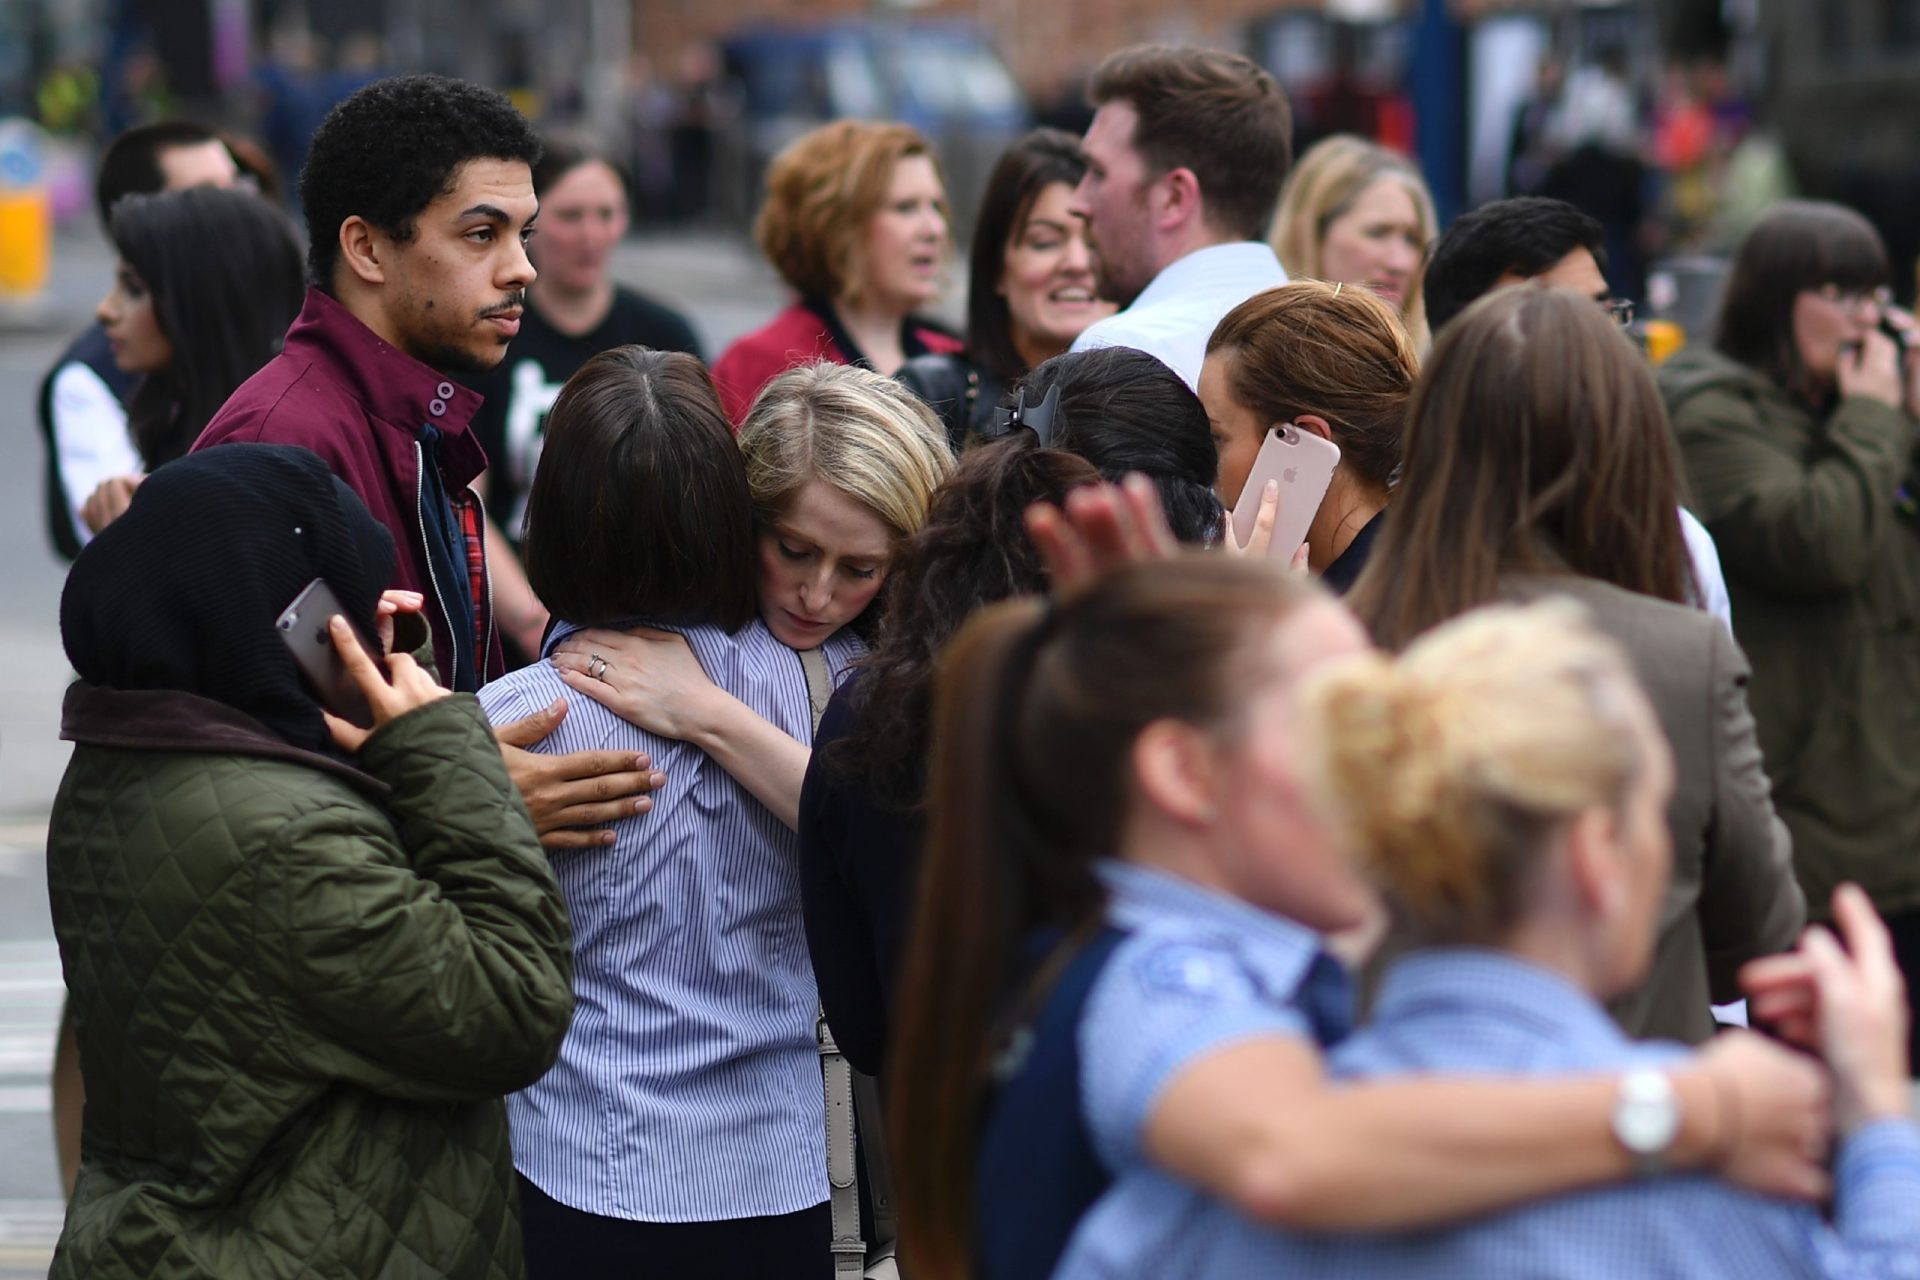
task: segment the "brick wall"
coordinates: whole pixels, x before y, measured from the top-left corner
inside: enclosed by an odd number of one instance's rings
[[[1148,40],[1195,41],[1240,48],[1247,21],[1288,7],[1320,7],[1309,0],[932,0],[910,11],[918,15],[973,18],[994,35],[1001,52],[1028,90],[1041,95],[1085,71],[1113,49]],[[671,67],[680,50],[691,42],[723,37],[742,25],[770,21],[808,22],[862,16],[874,12],[873,0],[634,0],[635,47],[661,69]]]

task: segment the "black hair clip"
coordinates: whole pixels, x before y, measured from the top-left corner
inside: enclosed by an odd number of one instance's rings
[[[1042,448],[1051,448],[1054,422],[1060,395],[1059,384],[1055,383],[1039,403],[1032,405],[1028,403],[1026,389],[1022,389],[1015,404],[997,410],[998,420],[990,439],[1001,439],[1023,427],[1033,432]]]

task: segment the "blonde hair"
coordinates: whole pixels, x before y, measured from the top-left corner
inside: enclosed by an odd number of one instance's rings
[[[824,362],[792,368],[767,383],[738,432],[757,524],[764,529],[781,518],[794,494],[811,480],[820,479],[875,513],[897,542],[915,533],[925,521],[933,493],[952,468],[953,458],[945,433],[929,408],[900,383],[860,367]]]
[[[1494,944],[1518,922],[1532,887],[1533,872],[1555,831],[1584,811],[1619,807],[1645,764],[1638,734],[1651,717],[1620,648],[1588,624],[1579,605],[1563,602],[1478,609],[1427,634],[1397,658],[1372,653],[1312,675],[1303,693],[1309,768],[1350,838],[1353,852],[1416,936],[1425,942]]]
[[[789,286],[805,297],[829,300],[858,299],[865,286],[863,255],[869,222],[884,204],[897,164],[906,157],[925,156],[932,162],[944,188],[944,177],[931,143],[913,127],[896,123],[839,121],[816,128],[798,138],[774,157],[765,176],[765,196],[753,230],[761,251]]]
[[[1356,136],[1343,134],[1326,138],[1305,153],[1290,173],[1269,232],[1269,242],[1290,276],[1297,278],[1322,278],[1321,250],[1327,229],[1379,178],[1387,175],[1397,180],[1414,203],[1423,252],[1437,235],[1437,218],[1432,197],[1418,169],[1403,155]],[[1430,340],[1423,299],[1424,261],[1411,278],[1400,308],[1400,316],[1417,348],[1424,349]]]

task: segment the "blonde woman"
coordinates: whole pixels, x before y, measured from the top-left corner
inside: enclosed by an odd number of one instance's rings
[[[797,652],[816,650],[833,638],[862,639],[871,634],[873,607],[898,547],[924,523],[933,493],[953,466],[944,431],[929,409],[900,383],[857,367],[822,363],[789,370],[766,387],[739,434],[753,507],[759,618],[776,639]],[[677,634],[643,629],[624,632],[597,629],[580,632],[556,647],[551,659],[568,685],[651,733],[692,743],[714,758],[789,828],[797,826],[799,798],[810,749],[714,685]]]
[[[1307,774],[1343,821],[1352,854],[1421,942],[1389,970],[1368,1025],[1329,1053],[1329,1068],[1358,1088],[1419,1077],[1621,1076],[1613,1129],[1628,1150],[1648,1148],[1681,1123],[1681,1105],[1664,1075],[1683,1059],[1677,1046],[1631,1042],[1601,1003],[1640,980],[1651,960],[1670,851],[1664,815],[1675,774],[1664,734],[1622,651],[1565,604],[1481,610],[1428,634],[1396,661],[1371,654],[1310,676],[1299,718]],[[1908,1276],[1920,1241],[1920,1140],[1909,1115],[1902,990],[1885,931],[1858,889],[1848,888],[1834,902],[1847,950],[1822,928],[1810,932],[1798,953],[1750,974],[1757,1011],[1780,1013],[1782,1033],[1825,1058],[1834,1075],[1835,1213],[1830,1227],[1815,1210],[1761,1197],[1711,1177],[1664,1177],[1660,1160],[1642,1157],[1641,1181],[1576,1193],[1418,1234],[1292,1235],[1257,1229],[1195,1191],[1145,1187],[1108,1197],[1080,1234],[1083,1246],[1105,1238],[1107,1220],[1128,1222],[1133,1250],[1119,1260],[1081,1247],[1055,1275],[1198,1280],[1263,1274],[1439,1280],[1496,1275],[1737,1277]]]
[[[915,355],[958,353],[963,343],[916,313],[940,295],[951,248],[944,179],[930,143],[915,130],[903,124],[839,121],[808,132],[775,157],[767,173],[765,198],[754,232],[764,256],[798,297],[765,326],[739,339],[713,363],[712,371],[730,419],[742,423],[761,388],[793,365],[821,361],[861,366],[890,376]]]
[[[1351,135],[1335,135],[1314,146],[1297,162],[1285,185],[1268,239],[1291,277],[1366,286],[1396,307],[1418,349],[1424,350],[1430,339],[1421,294],[1423,256],[1438,230],[1432,198],[1417,167],[1401,154]]]

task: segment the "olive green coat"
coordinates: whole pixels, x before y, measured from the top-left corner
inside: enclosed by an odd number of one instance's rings
[[[502,1094],[532,1082],[551,1065],[571,1016],[568,925],[553,877],[475,699],[456,694],[383,726],[352,765],[291,747],[236,710],[186,694],[117,692],[77,685],[69,692],[63,735],[78,743],[55,804],[48,851],[53,915],[77,1026],[87,1098],[81,1170],[51,1275],[55,1277],[518,1277],[525,1274]]]
[[[1759,373],[1706,349],[1688,349],[1660,369],[1660,382],[1673,418],[1697,514],[1715,538],[1729,588],[1735,633],[1753,668],[1750,697],[1777,809],[1792,831],[1796,869],[1813,915],[1825,916],[1834,885],[1846,879],[1862,883],[1885,913],[1920,909],[1920,522],[1902,507],[1907,491],[1920,491],[1915,471],[1915,424],[1904,413],[1867,397],[1845,397],[1823,418]]]

